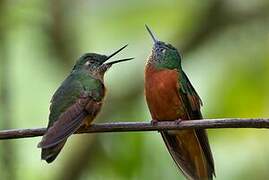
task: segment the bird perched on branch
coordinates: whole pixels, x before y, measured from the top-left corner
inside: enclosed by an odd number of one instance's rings
[[[51,102],[49,120],[47,130],[37,147],[42,148],[41,158],[49,163],[55,160],[55,159],[63,147],[68,137],[78,130],[82,125],[89,126],[101,109],[103,103],[103,99],[105,95],[104,76],[105,73],[113,64],[133,59],[134,58],[123,59],[105,63],[109,59],[124,49],[128,45],[126,45],[109,56],[92,53],[87,53],[81,56],[77,61],[70,74],[56,91],[53,96]]]
[[[181,57],[177,49],[170,44],[165,43],[156,39],[148,27],[146,27],[154,42],[154,44],[151,55],[149,57],[145,70],[145,93],[147,102],[152,118],[152,123],[158,123],[158,121],[169,121],[176,120],[180,123],[181,120],[192,120],[203,119],[199,108],[202,104],[201,100],[183,70],[181,64]],[[206,131],[202,129],[192,129],[188,130],[174,130],[162,131],[161,134],[170,154],[179,168],[186,177],[187,179],[202,180],[207,180],[212,179],[215,174],[214,169],[214,163]]]

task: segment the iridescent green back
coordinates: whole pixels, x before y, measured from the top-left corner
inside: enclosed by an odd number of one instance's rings
[[[48,127],[50,127],[59,117],[66,109],[75,103],[82,93],[86,93],[92,95],[93,97],[96,101],[100,101],[103,97],[104,86],[101,80],[95,78],[89,75],[86,71],[81,70],[79,71],[73,71],[64,81],[61,85],[56,91],[52,98],[51,103],[50,109],[49,122]]]

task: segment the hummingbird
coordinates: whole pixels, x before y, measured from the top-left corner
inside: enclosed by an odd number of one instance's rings
[[[100,111],[102,106],[106,90],[104,83],[104,74],[113,64],[134,59],[132,58],[122,59],[105,63],[105,62],[128,46],[126,45],[115,52],[108,56],[94,53],[87,53],[81,56],[76,62],[70,74],[62,83],[53,95],[50,106],[49,122],[47,128],[47,130],[37,147],[42,148],[41,155],[41,159],[49,163],[53,162],[60,152],[67,140],[69,136],[78,130],[82,126],[88,127]]]
[[[201,100],[184,71],[183,71],[181,63],[181,56],[178,50],[170,44],[158,40],[146,24],[146,28],[154,42],[153,47],[145,68],[145,94],[147,103],[152,119],[153,124],[158,123],[158,121],[176,121],[180,124],[180,121],[195,120],[203,119],[200,110],[202,104]],[[178,167],[187,179],[198,180],[208,180],[213,179],[213,174],[215,177],[214,163],[206,131],[202,129],[190,129],[188,130],[174,130],[162,131],[160,132],[170,154]]]

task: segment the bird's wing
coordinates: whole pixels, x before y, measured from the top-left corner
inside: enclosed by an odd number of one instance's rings
[[[81,81],[69,79],[69,81],[63,83],[61,87],[57,90],[51,102],[50,113],[50,120],[47,131],[43,137],[41,142],[39,143],[38,147],[44,148],[48,148],[54,146],[59,143],[65,140],[72,134],[82,125],[84,120],[86,116],[93,114],[98,110],[94,108],[100,108],[100,106],[97,107],[95,106],[91,108],[87,104],[94,104],[97,99],[99,95],[97,86],[100,86],[101,83],[97,81],[95,83],[97,84],[91,84],[91,89],[86,86]]]
[[[182,71],[182,75],[180,85],[180,89],[187,97],[187,102],[184,103],[188,106],[186,107],[189,110],[187,111],[194,113],[192,116],[196,116],[192,118],[194,118],[201,119],[202,117],[200,112],[200,108],[202,105],[202,101],[194,88],[191,83],[184,71]]]
[[[91,98],[87,98],[83,99],[79,99],[64,112],[63,112],[55,123],[50,127],[48,129],[46,133],[43,137],[41,143],[40,141],[39,147],[44,148],[48,148],[54,146],[59,143],[65,140],[78,129],[81,125],[83,121],[88,114],[88,113],[85,109],[84,111],[85,105],[85,104],[89,102]],[[83,103],[80,102],[84,101],[83,102]]]
[[[202,102],[200,98],[189,80],[186,74],[183,71],[183,76],[184,86],[183,84],[181,85],[183,93],[179,93],[181,96],[185,106],[191,119],[202,119],[202,116],[200,111],[200,107],[202,104]],[[208,163],[209,169],[209,173],[214,174],[215,174],[214,167],[214,163],[212,153],[210,148],[206,131],[202,129],[198,129],[194,131],[196,132],[196,134],[204,153]]]

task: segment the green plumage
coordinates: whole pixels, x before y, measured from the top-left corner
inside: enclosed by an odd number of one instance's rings
[[[202,102],[182,68],[181,63],[181,57],[177,49],[170,44],[157,40],[153,35],[149,28],[146,26],[154,42],[154,45],[145,72],[145,91],[147,101],[153,120],[161,121],[168,120],[180,120],[185,121],[193,119],[194,120],[202,119],[202,115],[200,109]],[[207,180],[212,180],[214,173],[214,163],[208,140],[206,131],[202,129],[190,129],[186,130],[161,131],[161,133],[167,147],[173,159],[179,168],[188,179]]]
[[[172,46],[171,44],[167,44],[163,42],[159,41],[158,42],[158,46],[155,47],[153,56],[154,61],[150,62],[154,65],[155,68],[160,70],[162,69],[177,70],[179,74],[179,88],[180,93],[186,94],[188,98],[186,102],[183,103],[187,106],[190,104],[191,109],[189,110],[200,111],[200,105],[202,105],[202,102],[197,93],[191,84],[187,76],[183,70],[181,64],[181,57],[177,49]]]
[[[105,91],[103,90],[104,86],[100,80],[95,78],[86,71],[84,70],[74,70],[66,79],[62,84],[57,90],[54,95],[51,102],[49,120],[49,125],[47,126],[51,126],[67,108],[74,104],[80,96],[81,94],[85,93],[91,95],[91,96],[94,100],[99,101],[103,98],[101,92]]]
[[[51,101],[49,120],[47,131],[38,145],[38,147],[42,148],[41,157],[49,163],[55,159],[63,147],[68,137],[78,130],[83,125],[89,126],[99,112],[102,106],[102,101],[105,95],[104,77],[105,72],[114,64],[132,59],[133,58],[123,59],[107,63],[103,63],[126,47],[126,45],[109,56],[102,55],[94,53],[87,53],[80,57],[74,66],[71,72],[54,94]]]

